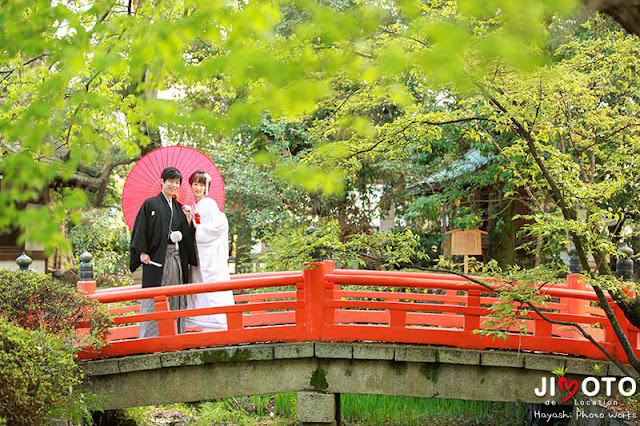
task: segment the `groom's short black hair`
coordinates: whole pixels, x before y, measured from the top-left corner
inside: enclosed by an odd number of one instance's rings
[[[165,181],[169,179],[179,179],[180,183],[182,183],[182,176],[178,169],[174,167],[167,167],[162,171],[161,178],[164,182]]]

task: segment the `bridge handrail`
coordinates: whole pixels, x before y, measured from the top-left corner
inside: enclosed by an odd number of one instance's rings
[[[450,277],[436,278],[419,278],[410,276],[406,277],[397,273],[393,275],[385,274],[376,275],[366,273],[356,274],[352,272],[344,273],[345,270],[337,270],[326,275],[326,280],[331,283],[342,284],[362,285],[384,287],[397,287],[433,289],[443,289],[464,291],[468,291],[472,290],[484,292],[490,292],[490,290],[478,284],[470,282],[462,277],[459,279],[450,279]],[[541,293],[546,294],[551,297],[569,297],[589,301],[598,301],[596,294],[591,290],[578,290],[561,287],[554,287],[554,284],[548,284],[541,288]],[[613,301],[611,297],[607,294],[607,300]]]
[[[507,329],[507,335],[516,337],[503,341],[479,336],[473,331],[481,328],[497,298],[488,296],[489,290],[458,275],[414,272],[389,272],[334,269],[331,261],[310,264],[302,271],[275,272],[233,276],[230,281],[147,288],[133,288],[96,292],[91,297],[103,303],[113,303],[155,298],[156,313],[139,314],[134,307],[114,310],[134,314],[118,317],[110,339],[114,342],[99,354],[84,354],[83,357],[109,356],[230,344],[276,341],[351,341],[366,340],[402,343],[436,344],[479,349],[487,348],[544,351],[561,351],[603,360],[602,354],[574,330],[566,330],[543,320],[538,314],[532,311],[522,318],[527,334],[514,327]],[[553,299],[543,308],[549,318],[580,323],[589,328],[605,348],[622,361],[626,359],[607,319],[589,303],[598,298],[577,276],[569,276],[566,282],[546,285],[540,290]],[[236,295],[236,305],[175,311],[169,311],[167,297],[227,290],[258,290],[267,292]],[[174,318],[222,313],[228,316],[228,330],[211,333],[176,334]],[[127,325],[147,320],[158,320],[160,337],[137,339],[137,325]],[[619,309],[613,304],[616,315],[637,352],[638,331],[631,326]],[[384,288],[438,289],[445,293],[401,292],[384,291]],[[290,286],[295,289],[277,289]]]
[[[279,271],[277,272],[263,272],[255,273],[239,274],[235,274],[230,276],[230,280],[234,281],[236,280],[248,278],[256,278],[278,276],[291,275],[300,276],[302,271]],[[136,289],[140,289],[143,287],[139,284],[136,284],[119,287],[113,287],[102,289],[97,289],[94,294],[112,293],[114,292],[131,291]]]
[[[298,284],[302,279],[302,272],[297,275],[289,274],[282,276],[277,276],[242,278],[237,278],[232,280],[209,283],[199,283],[178,285],[159,287],[137,288],[119,292],[97,293],[92,296],[93,299],[103,303],[109,303],[143,299],[151,299],[158,296],[176,296],[230,290],[237,290],[263,288],[279,287]]]

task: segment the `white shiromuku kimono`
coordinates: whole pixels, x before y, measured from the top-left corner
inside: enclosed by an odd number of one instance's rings
[[[191,283],[208,283],[220,281],[228,281],[230,277],[228,266],[228,222],[225,214],[221,211],[213,199],[205,197],[194,206],[194,214],[200,214],[200,224],[196,224],[195,236],[199,263],[198,267],[191,266]],[[234,305],[233,291],[219,291],[221,292],[202,293],[187,296],[187,309]],[[199,326],[204,331],[227,330],[227,314],[215,314],[186,318],[186,326]]]

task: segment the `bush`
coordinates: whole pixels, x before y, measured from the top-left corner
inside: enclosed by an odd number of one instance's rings
[[[80,381],[78,368],[74,361],[74,355],[63,342],[40,331],[25,330],[0,315],[0,389],[0,424],[41,425],[47,423],[55,413],[56,408],[69,406],[71,403],[69,390]]]
[[[28,330],[39,331],[57,337],[77,350],[84,346],[88,347],[99,348],[104,345],[104,336],[111,321],[110,317],[99,303],[77,293],[76,289],[55,280],[51,276],[29,271],[11,271],[0,269],[0,314],[12,320],[15,324]],[[85,324],[89,326],[89,334],[76,334],[76,327]]]
[[[68,238],[72,245],[74,254],[77,259],[86,249],[93,257],[94,270],[97,281],[110,285],[116,285],[122,283],[129,283],[131,280],[128,269],[130,236],[129,231],[122,219],[121,214],[111,209],[94,209],[83,213],[81,221],[70,229]]]
[[[104,336],[111,321],[110,317],[100,304],[78,293],[75,288],[71,288],[49,276],[33,272],[0,270],[0,372],[0,424],[46,424],[45,420],[59,414],[72,418],[87,414],[84,396],[74,392],[73,387],[80,383],[81,377],[75,359],[76,352],[89,347],[98,348],[104,345]],[[77,327],[88,327],[87,333],[77,333]]]

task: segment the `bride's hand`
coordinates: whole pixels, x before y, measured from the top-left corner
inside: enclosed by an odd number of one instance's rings
[[[186,217],[188,222],[190,223],[192,219],[192,210],[190,206],[183,206],[182,209]]]

